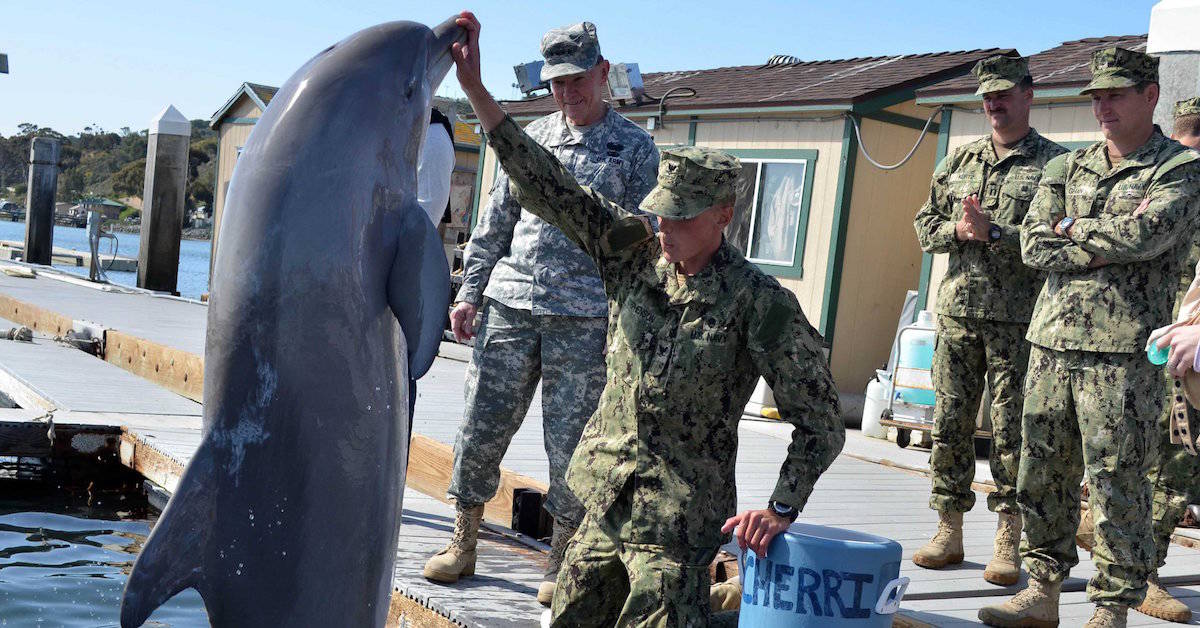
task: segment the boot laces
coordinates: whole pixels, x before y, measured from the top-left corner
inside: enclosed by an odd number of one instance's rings
[[[1036,584],[1036,580],[1031,579],[1029,586],[1016,594],[1011,600],[1010,604],[1020,610],[1029,608],[1041,602],[1047,597],[1046,593],[1041,587]]]
[[[954,528],[950,521],[946,519],[941,519],[938,524],[938,528],[933,538],[933,542],[948,542],[951,536],[954,532]]]

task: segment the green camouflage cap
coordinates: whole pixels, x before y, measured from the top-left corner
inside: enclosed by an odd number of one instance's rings
[[[1174,105],[1173,112],[1173,117],[1178,118],[1183,116],[1200,114],[1200,96],[1188,99],[1179,101]]]
[[[1024,79],[1029,76],[1028,59],[1017,56],[995,55],[979,61],[972,70],[979,84],[976,95],[1006,90],[1017,85]]]
[[[589,21],[549,30],[542,38],[541,53],[545,59],[540,77],[543,82],[558,77],[582,73],[590,69],[598,63],[600,56],[600,49],[595,25]]]
[[[1158,81],[1158,58],[1146,54],[1117,47],[1110,47],[1096,51],[1091,58],[1090,69],[1093,77],[1090,83],[1081,90],[1081,94],[1086,94],[1091,91],[1103,89],[1117,89],[1136,86],[1140,83]]]
[[[721,151],[696,147],[681,147],[662,151],[660,160],[657,185],[639,205],[642,210],[665,218],[678,219],[692,218],[721,202],[733,199],[735,195],[735,186],[741,167],[739,160]]]

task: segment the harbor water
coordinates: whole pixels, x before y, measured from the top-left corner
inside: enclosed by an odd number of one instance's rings
[[[184,297],[197,299],[208,290],[208,276],[211,251],[210,241],[183,239],[181,243],[177,291]],[[89,249],[86,229],[54,225],[53,245],[86,253]],[[115,233],[117,240],[117,254],[124,257],[137,258],[140,244],[138,233]],[[0,221],[0,240],[25,241],[25,222]],[[107,271],[107,276],[114,283],[127,286],[136,286],[136,272]],[[55,268],[87,277],[88,269],[87,265],[80,267],[55,264]],[[100,244],[101,261],[111,259],[111,239],[103,238]]]
[[[153,524],[154,511],[144,505],[126,504],[123,499],[111,505],[99,500],[58,495],[31,495],[10,485],[9,481],[0,486],[6,497],[0,499],[0,627],[119,627],[120,599],[128,574]],[[177,595],[156,611],[145,625],[154,627],[201,628],[209,625],[203,602],[196,591],[189,589]]]

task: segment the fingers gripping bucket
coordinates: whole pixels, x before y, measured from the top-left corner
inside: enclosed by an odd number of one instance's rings
[[[745,628],[777,628],[803,626],[889,627],[909,581],[898,576],[903,548],[896,542],[887,538],[841,529],[794,522],[788,530],[773,540],[765,557],[757,557],[750,549],[742,554],[740,571],[743,590],[739,626]]]

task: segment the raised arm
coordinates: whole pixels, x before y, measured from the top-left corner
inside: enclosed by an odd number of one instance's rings
[[[509,191],[520,206],[555,226],[597,261],[603,273],[605,259],[612,254],[653,236],[649,221],[645,217],[633,216],[596,192],[580,185],[551,153],[528,137],[520,127],[508,117],[483,86],[480,75],[478,45],[480,24],[470,12],[464,12],[457,21],[468,33],[467,44],[454,44],[453,52],[458,78],[510,182]]]

